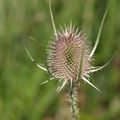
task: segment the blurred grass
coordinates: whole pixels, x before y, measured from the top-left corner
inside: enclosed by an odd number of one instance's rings
[[[57,84],[53,82],[43,86],[38,85],[43,81],[46,80],[50,77],[45,73],[32,64],[25,51],[23,46],[27,46],[31,53],[34,57],[36,61],[45,64],[45,50],[49,41],[53,33],[48,6],[49,0],[0,0],[0,120],[53,120],[58,118],[61,120],[59,114],[58,114],[62,104],[59,103],[59,99],[63,99],[60,95],[56,97],[55,91]],[[120,9],[120,0],[113,0],[106,19],[102,32],[99,45],[96,52],[95,59],[95,65],[103,65],[113,54],[117,49],[117,54],[109,65],[103,70],[97,73],[93,76],[95,83],[104,93],[99,93],[88,85],[81,82],[80,95],[79,93],[80,101],[80,115],[82,120],[120,120],[120,21],[120,17],[119,13]],[[75,0],[54,0],[52,6],[54,16],[57,28],[59,29],[59,25],[64,25],[64,23],[68,24],[72,20],[74,24],[87,33],[89,40],[93,45],[95,41],[102,17],[110,0]],[[65,93],[63,90],[61,94]]]

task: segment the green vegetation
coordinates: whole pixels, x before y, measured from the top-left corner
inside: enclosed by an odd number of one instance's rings
[[[46,73],[35,66],[31,61],[25,51],[24,46],[26,46],[34,58],[38,63],[45,64],[46,54],[46,49],[49,41],[52,39],[53,31],[52,25],[50,17],[49,4],[49,0],[0,0],[0,120],[64,120],[65,116],[69,117],[68,110],[67,112],[65,106],[69,107],[68,106],[68,102],[67,104],[65,98],[67,87],[59,94],[57,96],[55,92],[58,85],[57,81],[52,81],[44,85],[40,86],[40,83],[44,81],[49,79],[49,77]],[[95,62],[94,64],[99,66],[105,64],[109,60],[117,49],[117,53],[110,64],[105,68],[103,70],[96,73],[92,77],[94,81],[90,80],[102,91],[102,94],[90,86],[81,82],[81,87],[79,91],[79,100],[80,112],[81,120],[120,120],[120,11],[120,0],[112,0],[110,8],[108,12],[107,18],[105,21],[101,35],[100,40],[95,56]],[[90,41],[93,46],[96,39],[99,27],[103,16],[108,4],[110,3],[110,0],[54,0],[52,3],[52,8],[55,21],[57,29],[59,29],[59,25],[64,26],[64,23],[69,24],[70,20],[79,28],[84,30],[88,36],[88,40]]]

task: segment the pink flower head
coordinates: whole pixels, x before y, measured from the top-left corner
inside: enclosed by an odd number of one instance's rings
[[[71,24],[70,26],[65,29],[67,30],[63,30],[61,27],[61,31],[56,34],[58,35],[54,37],[54,41],[52,42],[50,46],[50,50],[48,59],[47,64],[48,62],[48,67],[50,72],[55,78],[60,79],[76,81],[77,80],[83,76],[88,76],[88,74],[91,68],[91,59],[89,59],[90,51],[89,46],[87,42],[86,38],[82,33],[78,32],[78,29],[75,29]],[[81,67],[81,71],[80,69]]]
[[[102,69],[103,68],[108,65],[112,58],[104,65],[100,67],[94,67],[92,66],[93,56],[95,52],[98,45],[102,29],[104,21],[106,17],[109,6],[108,7],[104,15],[100,26],[95,44],[91,50],[87,40],[85,36],[74,27],[73,27],[71,23],[70,26],[64,28],[66,29],[64,31],[61,26],[61,31],[57,32],[55,25],[53,16],[52,14],[51,5],[49,4],[50,9],[50,13],[53,27],[55,36],[54,37],[49,47],[49,51],[47,59],[47,69],[35,62],[34,60],[26,48],[25,49],[27,53],[33,62],[41,69],[47,72],[51,72],[49,73],[54,77],[51,79],[58,79],[58,80],[63,82],[61,86],[58,86],[57,92],[58,92],[64,87],[66,83],[70,81],[71,84],[77,82],[81,79],[83,80],[93,87],[99,91],[101,91],[89,81],[90,75],[90,73],[92,73]],[[48,82],[48,81],[48,80],[42,83],[43,84]]]

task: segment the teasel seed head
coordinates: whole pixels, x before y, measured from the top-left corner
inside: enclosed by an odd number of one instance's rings
[[[76,82],[78,83],[78,81],[82,79],[83,80],[93,87],[99,91],[101,91],[89,81],[90,77],[90,73],[91,74],[102,69],[108,65],[111,61],[116,53],[116,52],[108,62],[102,66],[93,67],[92,64],[93,59],[93,55],[94,55],[98,45],[101,33],[106,16],[110,5],[109,4],[104,14],[101,22],[96,40],[94,45],[91,50],[90,48],[92,47],[88,43],[87,37],[76,29],[75,28],[71,23],[67,28],[66,26],[64,30],[61,26],[61,30],[59,31],[57,31],[54,20],[51,7],[51,0],[50,0],[49,5],[51,19],[54,32],[54,37],[50,45],[49,46],[49,50],[47,60],[47,65],[45,68],[44,65],[37,64],[25,46],[25,49],[30,58],[32,62],[34,62],[36,66],[48,73],[53,77],[49,79],[51,80],[58,79],[61,84],[62,82],[62,85],[58,86],[57,91],[58,92],[60,92],[62,89],[68,82],[72,84],[71,85]],[[48,82],[48,80],[47,80],[40,84],[44,84]]]
[[[93,56],[95,52],[98,45],[101,33],[106,16],[110,5],[107,8],[103,16],[96,40],[94,45],[92,49],[90,49],[90,45],[88,44],[87,37],[76,29],[75,28],[71,23],[67,28],[66,26],[64,30],[61,26],[61,30],[59,31],[56,30],[55,24],[52,12],[51,5],[51,0],[50,0],[49,4],[51,19],[54,32],[54,35],[53,42],[50,43],[49,50],[47,60],[47,64],[46,69],[44,66],[37,63],[36,63],[29,52],[25,46],[25,49],[31,60],[37,66],[41,69],[50,74],[48,74],[52,76],[53,77],[49,79],[51,80],[55,80],[56,79],[62,84],[58,86],[57,91],[58,94],[66,84],[68,82],[70,100],[71,106],[72,120],[76,120],[78,117],[78,112],[79,112],[77,104],[77,92],[78,84],[77,84],[81,79],[83,80],[93,87],[99,91],[101,91],[89,81],[90,77],[90,74],[102,69],[107,66],[112,59],[113,57],[104,65],[100,67],[94,67],[92,66]],[[42,85],[48,83],[48,80],[40,84]]]
[[[89,57],[90,53],[90,47],[88,43],[87,38],[83,33],[78,31],[78,29],[74,29],[76,28],[70,24],[67,28],[66,26],[64,31],[61,26],[61,29],[58,33],[57,31],[57,36],[54,36],[54,39],[52,43],[51,41],[50,47],[49,45],[50,50],[47,61],[49,70],[52,75],[56,78],[59,79],[63,79],[67,81],[72,80],[72,82],[74,82],[80,78],[78,77],[82,78],[84,76],[89,76],[88,74],[91,68],[91,63],[92,59]],[[82,65],[81,63],[82,61]]]

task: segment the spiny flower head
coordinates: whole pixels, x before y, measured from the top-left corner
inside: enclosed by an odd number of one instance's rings
[[[49,46],[49,50],[47,60],[47,68],[45,68],[34,61],[30,54],[26,48],[25,49],[32,61],[41,69],[45,71],[50,75],[53,77],[50,79],[54,80],[58,80],[62,84],[58,86],[57,91],[58,94],[66,84],[67,83],[69,83],[69,93],[71,106],[72,120],[74,120],[78,119],[78,110],[79,112],[77,105],[77,87],[79,84],[77,83],[81,80],[83,80],[99,91],[101,91],[89,81],[90,75],[92,73],[102,69],[103,68],[108,64],[111,60],[103,66],[101,67],[94,67],[92,66],[93,56],[98,45],[101,32],[104,21],[107,14],[108,8],[107,9],[103,17],[99,30],[97,38],[95,44],[92,49],[88,43],[86,36],[80,32],[71,24],[67,27],[66,26],[64,30],[61,26],[61,30],[59,31],[57,31],[55,26],[50,3],[49,5],[50,9],[50,13],[53,27],[55,36]],[[48,80],[42,83],[43,84],[44,84],[48,82]]]
[[[88,42],[85,35],[78,31],[78,29],[74,29],[76,28],[72,26],[72,24],[69,26],[64,28],[66,29],[64,31],[61,27],[61,31],[59,32],[57,32],[57,36],[54,37],[54,41],[52,43],[51,41],[50,47],[49,45],[50,50],[47,62],[48,64],[48,68],[50,72],[55,78],[59,79],[63,79],[69,81],[69,80],[76,81],[82,77],[85,76],[89,76],[88,74],[91,68],[91,59],[89,58],[90,52],[90,48],[88,44]]]
[[[26,48],[25,49],[27,53],[33,62],[41,69],[52,75],[52,80],[57,79],[58,79],[59,82],[63,81],[61,86],[58,86],[57,92],[58,92],[64,87],[66,83],[70,82],[72,86],[72,84],[79,81],[81,79],[83,80],[93,87],[99,91],[101,91],[89,81],[90,75],[92,73],[102,69],[103,68],[109,64],[113,57],[104,65],[100,67],[93,67],[91,63],[92,63],[93,59],[92,59],[98,45],[102,29],[108,10],[109,6],[107,8],[105,12],[99,28],[98,34],[94,45],[92,49],[88,43],[86,36],[80,32],[71,24],[67,27],[66,26],[64,30],[61,26],[61,30],[57,32],[55,25],[53,16],[51,8],[51,5],[49,4],[51,18],[55,36],[54,37],[49,47],[49,51],[47,59],[47,68],[45,68],[37,63],[35,61],[30,54]],[[48,82],[48,80],[42,83],[43,84],[44,84]]]

